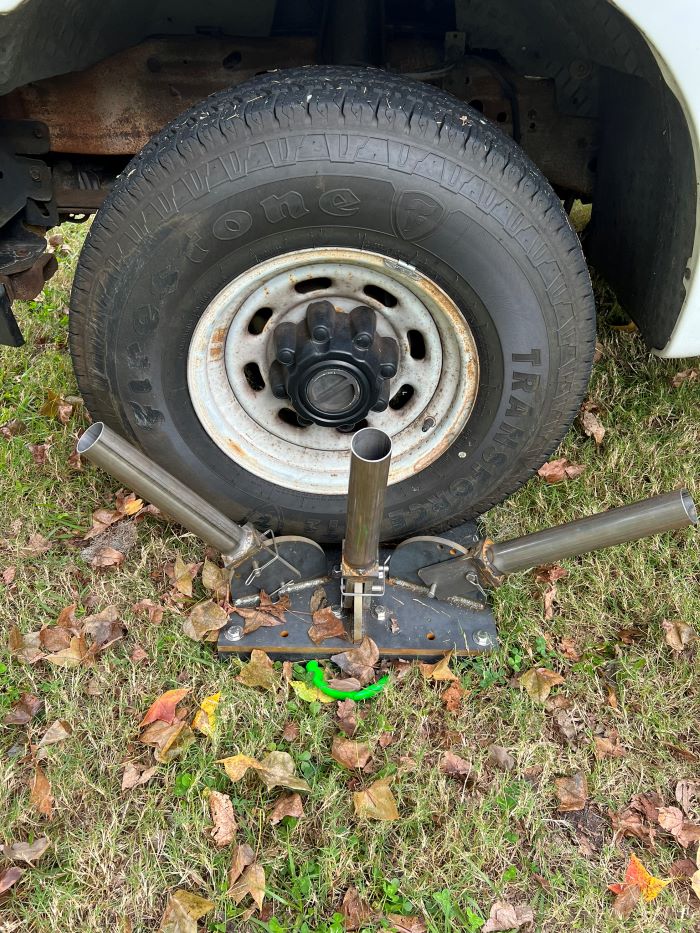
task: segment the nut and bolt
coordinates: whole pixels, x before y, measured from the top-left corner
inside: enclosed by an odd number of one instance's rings
[[[41,180],[41,174],[38,168],[34,168],[30,170],[30,177],[33,181],[38,182]]]
[[[230,625],[224,629],[223,635],[224,641],[237,642],[241,640],[243,636],[243,627],[239,625]]]
[[[382,622],[386,621],[388,613],[385,605],[379,604],[374,604],[371,610],[372,614],[378,621]]]
[[[474,632],[473,639],[476,645],[483,648],[491,647],[494,643],[491,635],[486,629],[479,629]]]

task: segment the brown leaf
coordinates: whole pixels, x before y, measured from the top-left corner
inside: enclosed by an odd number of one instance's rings
[[[693,799],[700,796],[700,782],[685,779],[676,783],[674,796],[686,814],[690,814],[692,806]]]
[[[135,664],[148,660],[148,655],[146,651],[137,643],[133,648],[131,653],[129,657],[130,661]]]
[[[392,745],[396,740],[395,734],[388,732],[384,732],[379,735],[378,743],[381,748],[386,748]]]
[[[669,869],[669,876],[676,879],[689,879],[693,877],[697,869],[696,861],[688,858],[673,861]]]
[[[362,770],[367,765],[371,758],[371,751],[368,745],[346,738],[337,737],[333,739],[331,754],[334,760],[343,767],[350,769],[358,769]]]
[[[16,575],[16,566],[7,566],[3,571],[1,575],[2,581],[5,586],[8,587],[14,582]]]
[[[191,570],[192,565],[186,565],[179,553],[176,557],[173,568],[173,581],[177,591],[188,597],[192,597],[192,586],[193,574]]]
[[[340,912],[344,919],[344,929],[347,931],[357,931],[373,918],[374,914],[368,903],[360,897],[358,890],[355,886],[350,886],[345,893],[340,909]]]
[[[0,434],[4,439],[9,439],[22,433],[25,431],[25,426],[23,422],[18,419],[12,419],[0,426]]]
[[[214,593],[216,598],[221,599],[225,599],[228,594],[230,572],[224,568],[220,568],[206,557],[202,569],[202,583],[204,588]]]
[[[659,825],[673,836],[682,847],[686,848],[700,840],[700,825],[690,822],[679,808],[675,807],[660,807],[658,811],[659,815]]]
[[[684,747],[670,743],[664,743],[665,747],[674,755],[690,763],[696,763],[700,761],[700,755]]]
[[[578,478],[585,470],[585,466],[571,463],[567,458],[561,458],[556,460],[546,463],[537,471],[539,476],[548,483],[553,484],[561,482],[570,479]]]
[[[231,799],[228,795],[212,790],[209,797],[209,806],[212,819],[214,825],[210,832],[212,838],[217,848],[222,848],[230,844],[235,838],[238,827]]]
[[[392,821],[400,818],[394,797],[390,789],[390,778],[382,778],[366,789],[353,793],[353,799],[355,814],[360,817],[385,821]]]
[[[183,633],[190,638],[196,641],[202,641],[211,632],[217,632],[228,623],[229,615],[224,609],[210,599],[196,605],[185,620],[182,627]]]
[[[352,737],[355,733],[357,728],[357,716],[356,714],[357,706],[354,700],[348,699],[338,702],[336,713],[339,727],[348,737]]]
[[[83,634],[90,635],[98,649],[103,650],[124,637],[126,630],[118,617],[118,611],[116,605],[109,605],[99,613],[88,616],[82,621]]]
[[[582,410],[579,417],[579,421],[584,432],[588,437],[593,437],[595,441],[596,445],[601,445],[606,432],[605,428],[596,414],[590,410]]]
[[[379,660],[379,651],[373,640],[365,636],[359,646],[331,657],[331,661],[347,674],[358,679],[363,686],[375,680],[375,668]]]
[[[300,733],[299,724],[289,719],[285,724],[282,734],[282,739],[288,742],[294,742],[298,740]]]
[[[162,722],[166,729],[161,733],[159,741],[155,743],[154,756],[159,763],[169,763],[184,753],[189,746],[195,742],[195,736],[190,726],[186,722],[179,721],[170,726]]]
[[[309,610],[312,614],[319,610],[324,608],[328,605],[328,601],[326,591],[323,586],[318,586],[314,591],[311,597],[309,605]]]
[[[628,884],[623,886],[622,890],[617,894],[613,903],[612,909],[615,914],[622,919],[629,917],[639,901],[641,896],[641,890],[639,886],[635,884]]]
[[[502,771],[512,771],[516,763],[514,757],[504,748],[495,744],[488,746],[488,757],[489,761]]]
[[[450,651],[433,664],[421,663],[419,665],[424,679],[438,681],[458,681],[459,679],[450,668],[449,665],[454,652]]]
[[[279,675],[275,672],[272,661],[264,651],[255,648],[251,653],[250,662],[244,665],[236,680],[249,687],[260,687],[274,693],[279,685]]]
[[[40,633],[33,633],[23,634],[14,623],[9,628],[8,647],[10,655],[30,664],[35,663],[45,657],[40,642]]]
[[[192,688],[178,688],[167,691],[161,695],[152,703],[144,717],[139,724],[139,728],[157,721],[161,721],[172,725],[176,717],[176,707],[189,693]]]
[[[691,368],[691,369],[684,370],[677,373],[671,378],[670,383],[673,388],[678,388],[685,382],[696,382],[700,377],[700,369]]]
[[[4,717],[3,724],[7,726],[14,725],[26,725],[43,708],[44,700],[30,693],[23,693]]]
[[[520,676],[518,680],[521,687],[525,689],[529,696],[540,703],[544,703],[553,687],[564,683],[564,679],[561,675],[543,667],[538,667],[531,669]]]
[[[228,895],[233,899],[234,903],[239,904],[249,894],[257,906],[258,910],[262,910],[265,893],[265,886],[266,882],[264,869],[256,862],[246,868],[240,878],[228,891]]]
[[[579,646],[575,639],[569,636],[564,636],[559,641],[557,647],[559,652],[568,659],[575,662],[579,661],[581,656]]]
[[[286,817],[300,818],[304,815],[302,799],[298,793],[283,794],[278,800],[270,815],[269,820],[271,825],[275,825]]]
[[[344,637],[345,631],[342,620],[335,614],[330,606],[326,606],[325,608],[316,610],[313,614],[312,619],[312,624],[308,630],[308,636],[314,644],[319,644],[324,640],[328,638],[333,638]]]
[[[447,711],[452,712],[457,712],[461,708],[466,692],[461,686],[457,679],[445,689],[441,695],[442,701]]]
[[[83,467],[83,463],[82,458],[80,454],[76,449],[68,456],[67,461],[70,469],[76,472],[82,471]]]
[[[359,680],[355,678],[334,678],[328,681],[328,686],[334,690],[349,691],[355,691],[361,689],[361,684]]]
[[[32,533],[29,538],[27,545],[19,550],[20,555],[24,557],[39,556],[47,552],[52,546],[53,543],[39,533]]]
[[[427,927],[425,923],[421,918],[414,916],[399,915],[389,913],[386,918],[390,924],[389,930],[395,933],[427,933]]]
[[[55,666],[62,667],[70,669],[78,667],[84,660],[88,649],[84,637],[80,635],[71,637],[68,647],[45,656],[45,660]]]
[[[237,844],[233,850],[231,868],[230,866],[228,877],[229,889],[239,879],[245,868],[254,863],[255,859],[255,855],[249,844]]]
[[[470,762],[451,752],[447,751],[442,755],[439,766],[441,772],[447,776],[464,782],[470,785],[474,783],[475,777]]]
[[[619,743],[619,737],[615,734],[612,738],[597,736],[594,737],[594,753],[596,758],[601,760],[607,757],[624,757],[625,751]]]
[[[696,633],[692,627],[686,623],[680,620],[662,620],[662,628],[664,629],[666,642],[675,652],[680,653],[696,638]]]
[[[556,584],[551,583],[544,592],[543,598],[544,618],[547,622],[554,618],[554,606],[557,595],[557,589]]]
[[[24,873],[26,870],[15,866],[10,866],[0,870],[0,895],[1,895],[8,891],[19,879]]]
[[[53,812],[53,799],[50,782],[39,764],[36,764],[30,795],[30,804],[42,815],[51,820]]]
[[[42,647],[46,652],[54,653],[65,650],[69,648],[72,640],[71,631],[67,628],[59,626],[44,626],[39,633],[39,640]]]
[[[121,791],[132,789],[137,786],[142,786],[149,782],[158,771],[158,765],[148,767],[140,763],[126,762],[124,768],[121,787]]]
[[[132,606],[132,612],[139,614],[146,613],[149,621],[155,624],[162,622],[164,609],[161,605],[149,599],[143,599]]]
[[[534,923],[534,910],[528,905],[513,905],[505,901],[496,901],[491,907],[488,919],[481,929],[483,933],[500,933],[500,931],[518,930],[525,925]]]
[[[103,569],[120,566],[123,562],[125,558],[124,553],[114,548],[107,546],[103,546],[97,550],[89,561],[90,566],[96,569]]]
[[[2,853],[5,858],[11,861],[22,861],[31,864],[37,861],[46,851],[50,845],[50,841],[46,836],[36,838],[33,842],[18,842],[11,845],[5,845],[0,847]]]
[[[555,564],[546,564],[535,568],[534,573],[535,580],[538,582],[553,583],[568,575],[568,571],[564,568]]]
[[[162,918],[158,933],[197,933],[197,921],[215,907],[215,903],[180,888],[171,895]]]
[[[30,452],[35,465],[40,466],[45,463],[48,451],[52,445],[48,441],[47,443],[33,444],[26,444]]]
[[[81,625],[76,619],[75,615],[75,611],[77,607],[75,603],[63,607],[56,620],[56,627],[65,629],[73,634],[79,634]]]
[[[62,720],[56,720],[48,727],[37,747],[45,747],[52,744],[57,744],[69,738],[73,731],[69,723]]]
[[[554,781],[557,795],[559,799],[558,812],[568,812],[582,810],[585,805],[588,798],[588,790],[586,777],[581,771],[571,776],[558,778]]]

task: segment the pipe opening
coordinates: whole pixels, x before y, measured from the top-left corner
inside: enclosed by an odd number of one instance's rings
[[[695,526],[698,522],[698,513],[693,499],[691,495],[687,490],[684,489],[680,492],[682,504],[690,522]]]
[[[360,430],[353,437],[351,444],[351,451],[352,455],[364,461],[378,463],[391,455],[392,447],[391,438],[384,432],[375,428],[368,427]]]
[[[100,438],[103,432],[104,426],[103,422],[95,422],[87,428],[79,440],[76,447],[77,452],[82,455],[87,453],[90,449]]]

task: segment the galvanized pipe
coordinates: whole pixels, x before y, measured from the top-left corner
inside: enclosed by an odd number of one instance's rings
[[[256,529],[248,524],[241,526],[224,515],[103,423],[97,421],[87,429],[78,442],[77,451],[189,530],[222,552],[228,563],[237,563],[261,548],[262,540]]]
[[[367,571],[376,564],[385,497],[390,466],[392,447],[391,438],[383,431],[373,428],[363,428],[354,435],[351,444],[351,460],[347,509],[346,530],[343,555],[346,564],[354,570]]]
[[[697,523],[699,517],[689,491],[682,489],[561,525],[505,542],[491,544],[485,556],[496,571],[503,574],[515,573],[533,567],[660,533],[681,528]]]

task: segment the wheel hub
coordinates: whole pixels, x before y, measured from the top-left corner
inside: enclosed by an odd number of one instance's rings
[[[279,323],[274,332],[275,358],[270,367],[270,386],[275,397],[289,399],[301,422],[350,430],[371,411],[380,412],[388,408],[390,381],[398,372],[399,348],[395,339],[376,335],[376,313],[368,306],[358,305],[348,313],[339,312],[329,300],[320,300],[309,303],[304,319],[295,324],[288,322]]]

